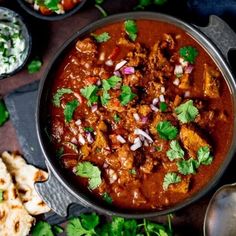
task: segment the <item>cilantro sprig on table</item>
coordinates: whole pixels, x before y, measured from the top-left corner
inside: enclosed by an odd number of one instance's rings
[[[141,10],[145,9],[145,8],[150,6],[152,5],[156,5],[161,6],[159,5],[163,5],[169,0],[139,0],[139,1],[138,5],[133,9],[138,10],[142,9]]]
[[[133,20],[126,20],[124,23],[125,31],[129,37],[132,41],[135,41],[137,37],[138,29],[135,21]]]
[[[198,55],[198,51],[196,50],[197,49],[191,46],[188,46],[180,48],[179,52],[181,57],[186,61],[192,63],[190,64],[194,64],[195,60]]]
[[[9,116],[9,112],[8,112],[6,107],[3,101],[4,100],[0,100],[0,126],[1,126],[8,120]]]
[[[109,34],[110,33],[105,32],[98,35],[96,34],[91,34],[91,36],[93,36],[95,40],[99,43],[106,42],[111,38]]]
[[[162,121],[158,123],[157,127],[157,131],[160,137],[161,138],[167,140],[171,140],[176,138],[178,133],[178,129],[174,126],[168,121]]]
[[[28,72],[30,74],[32,74],[38,72],[42,66],[43,63],[41,63],[43,62],[37,59],[32,60],[27,66]]]

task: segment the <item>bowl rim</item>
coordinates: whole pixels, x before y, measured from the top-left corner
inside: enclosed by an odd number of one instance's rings
[[[24,0],[17,0],[17,1],[22,8],[29,14],[39,19],[47,21],[56,21],[64,19],[71,16],[81,9],[87,1],[88,0],[81,0],[81,2],[76,6],[72,9],[67,12],[63,13],[65,14],[60,14],[54,15],[56,14],[50,15],[43,15],[39,12],[34,9],[34,8],[30,6],[30,3],[29,3]]]
[[[42,95],[45,89],[45,82],[51,72],[59,57],[74,41],[80,37],[82,37],[103,26],[128,19],[139,20],[137,19],[154,20],[169,23],[183,30],[192,36],[206,51],[212,58],[213,53],[215,57],[213,59],[221,71],[228,86],[231,91],[233,106],[233,110],[236,111],[236,96],[232,96],[236,94],[236,84],[233,75],[225,58],[220,51],[212,41],[195,26],[188,23],[175,17],[160,13],[150,12],[142,11],[144,12],[131,12],[118,14],[107,17],[94,22],[86,26],[74,34],[65,42],[54,56],[45,73],[40,83],[37,101],[36,112],[36,127],[38,139],[43,153],[50,169],[56,177],[69,193],[73,195],[79,202],[78,204],[91,207],[95,210],[104,214],[111,215],[116,215],[128,218],[139,218],[152,217],[164,215],[177,211],[200,199],[215,186],[226,169],[230,162],[235,152],[236,146],[233,141],[236,137],[236,131],[232,135],[232,141],[225,159],[214,176],[212,178],[202,189],[190,197],[175,205],[163,210],[151,210],[145,212],[141,211],[136,213],[128,209],[124,210],[122,209],[113,209],[109,206],[99,206],[96,202],[86,198],[83,194],[79,193],[77,188],[67,180],[61,169],[57,167],[55,163],[53,163],[53,159],[46,148],[45,141],[43,138],[43,128],[40,120],[40,116]],[[233,126],[234,131],[236,130],[236,117],[235,115]],[[124,211],[128,212],[124,213]]]

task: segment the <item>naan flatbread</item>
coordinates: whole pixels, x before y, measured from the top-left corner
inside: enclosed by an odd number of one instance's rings
[[[33,217],[29,214],[23,205],[18,195],[17,189],[15,188],[14,184],[5,164],[0,157],[0,189],[3,194],[3,199],[0,203],[0,236],[25,236],[29,234],[30,229],[32,225],[35,221]]]
[[[51,210],[42,200],[38,195],[34,187],[34,183],[40,181],[45,181],[48,177],[47,172],[41,170],[31,165],[27,164],[25,160],[19,155],[15,154],[9,154],[7,151],[2,154],[2,160],[6,165],[8,170],[12,177],[15,181],[17,190],[18,190],[19,196],[27,211],[32,215],[37,215],[45,213]]]

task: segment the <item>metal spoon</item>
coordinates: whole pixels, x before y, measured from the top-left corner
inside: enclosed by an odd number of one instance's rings
[[[222,186],[221,188],[217,190],[210,201],[206,211],[203,230],[204,232],[204,236],[236,236],[236,183],[232,184],[230,184]]]

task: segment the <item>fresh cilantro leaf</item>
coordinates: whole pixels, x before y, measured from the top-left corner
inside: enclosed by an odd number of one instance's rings
[[[100,97],[102,105],[104,106],[107,105],[107,104],[109,101],[110,100],[110,96],[108,92],[106,91],[108,90],[104,90],[102,96]]]
[[[8,112],[4,103],[3,100],[0,100],[0,126],[1,126],[8,120],[9,116],[9,112]]]
[[[115,114],[114,117],[113,117],[115,122],[118,123],[119,123],[120,119],[120,116],[117,114]]]
[[[102,17],[106,17],[108,15],[106,11],[100,6],[100,3],[93,5],[99,10],[102,15]]]
[[[152,0],[139,0],[139,2],[137,6],[136,5],[135,10],[139,9],[143,9],[148,6],[152,4]]]
[[[176,113],[179,120],[183,123],[187,123],[195,120],[195,119],[198,114],[199,113],[197,108],[193,105],[193,101],[191,100],[188,101],[182,104],[176,108],[175,109],[175,113]]]
[[[105,1],[103,0],[95,0],[95,3],[97,4],[101,4]]]
[[[113,200],[110,195],[106,192],[105,192],[102,197],[103,197],[103,200],[107,202],[109,204],[111,204]]]
[[[201,164],[206,165],[210,165],[212,163],[213,159],[213,158],[210,154],[210,150],[208,146],[203,147],[199,148],[198,152],[197,153],[198,161],[199,165]]]
[[[76,170],[76,175],[81,176],[79,177],[84,177],[89,179],[89,188],[92,190],[96,189],[102,182],[101,176],[101,172],[97,166],[95,166],[91,163],[86,161],[87,162],[82,162],[77,165]]]
[[[88,230],[83,227],[79,218],[77,217],[73,217],[75,218],[71,218],[68,222],[67,227],[66,225],[66,230],[67,236],[81,236],[85,235],[89,236],[96,235],[94,231],[95,230]]]
[[[54,95],[53,98],[53,102],[54,106],[59,107],[60,107],[60,101],[63,95],[66,94],[70,94],[74,92],[70,89],[68,88],[60,88],[62,89],[58,89]]]
[[[109,34],[110,33],[105,32],[98,35],[96,34],[91,34],[98,43],[106,42],[111,38]]]
[[[81,94],[88,100],[88,105],[91,106],[92,104],[97,102],[98,101],[98,97],[97,93],[98,89],[98,86],[94,85],[89,85],[85,87],[80,90]]]
[[[157,5],[163,5],[169,0],[154,0],[154,4]]]
[[[159,107],[161,112],[165,112],[166,111],[168,107],[166,103],[164,102],[160,102],[160,103]]]
[[[125,220],[123,228],[123,235],[128,236],[136,236],[137,234],[137,230],[138,224],[137,226],[137,221],[133,219],[129,219],[131,220]]]
[[[55,11],[59,10],[58,4],[60,3],[60,0],[44,0],[44,5],[49,9],[53,11]]]
[[[3,196],[4,191],[0,189],[0,203],[3,202],[4,199]]]
[[[94,132],[94,131],[93,127],[86,127],[83,129],[87,132]]]
[[[176,159],[179,159],[184,157],[184,152],[178,142],[179,141],[174,140],[170,142],[170,149],[166,152],[168,153],[166,153],[170,161],[172,161]]]
[[[157,233],[158,236],[160,235],[160,231],[165,232],[165,227],[162,225],[152,222],[151,222],[147,220],[146,221],[146,234],[147,232],[149,236],[149,234]]]
[[[191,63],[192,64],[194,63],[197,56],[198,56],[198,52],[194,47],[190,46],[188,46],[180,48],[179,52],[181,57],[186,61]]]
[[[138,31],[136,23],[134,20],[126,20],[124,24],[125,26],[125,30],[129,37],[132,41],[135,41],[137,37],[137,33]]]
[[[53,225],[52,228],[53,233],[57,235],[58,234],[64,233],[62,232],[64,231],[63,228],[57,225]]]
[[[76,100],[73,100],[67,103],[64,110],[64,114],[66,122],[70,122],[72,120],[74,112],[78,106],[79,104],[78,100],[74,99]]]
[[[32,236],[54,236],[51,228],[51,225],[46,222],[42,221],[39,221],[34,227],[32,232]]]
[[[170,172],[166,174],[164,178],[163,187],[164,190],[166,191],[171,183],[172,184],[173,184],[181,182],[181,176],[180,176],[173,172]]]
[[[65,148],[61,147],[60,148],[56,150],[56,157],[59,158],[63,155],[64,151],[64,149]]]
[[[167,140],[171,140],[176,138],[178,133],[178,129],[174,126],[168,121],[162,121],[158,123],[157,127],[157,131],[160,137],[163,139]]]
[[[113,217],[112,220],[110,228],[110,232],[112,236],[115,236],[122,235],[122,232],[125,220],[123,219],[125,218],[119,217]]]
[[[130,170],[129,169],[129,173],[133,175],[136,175],[137,173],[135,169],[134,168]]]
[[[97,213],[92,213],[90,214],[82,214],[80,215],[81,221],[82,226],[86,229],[89,230],[93,230],[99,223],[99,216],[95,214]]]
[[[121,91],[122,91],[119,97],[119,99],[122,105],[126,105],[137,96],[136,94],[132,93],[132,91],[130,87],[126,85],[124,85],[121,87]]]
[[[102,86],[104,90],[110,90],[111,88],[115,88],[118,83],[121,82],[122,79],[120,77],[116,76],[111,76],[110,78],[106,80],[102,80]]]
[[[198,162],[192,158],[191,158],[187,160],[182,160],[178,162],[177,163],[178,170],[181,174],[186,175],[191,174],[195,174],[196,172],[197,167],[198,169]]]
[[[35,73],[39,71],[42,65],[42,62],[39,60],[33,60],[28,64],[27,68],[29,73],[31,74]]]

